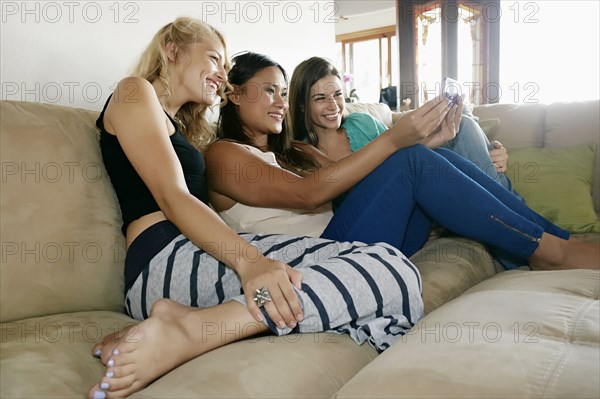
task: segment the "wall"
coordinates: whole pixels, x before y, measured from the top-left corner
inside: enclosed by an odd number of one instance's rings
[[[336,24],[335,33],[337,35],[356,32],[366,30],[388,26],[396,25],[396,11],[395,7],[366,13],[354,16],[348,17],[348,19],[340,19],[338,23]]]
[[[130,73],[140,53],[158,29],[178,16],[186,15],[202,19],[221,30],[228,41],[230,54],[245,50],[268,53],[291,73],[294,66],[312,55],[335,57],[335,25],[333,1],[318,0],[278,1],[24,1],[7,1],[1,0],[0,45],[1,99],[61,104],[95,110],[100,110],[117,81]]]

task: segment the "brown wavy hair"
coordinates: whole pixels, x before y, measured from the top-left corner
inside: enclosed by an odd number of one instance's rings
[[[293,71],[289,92],[289,100],[290,104],[289,113],[291,121],[291,126],[295,140],[305,141],[316,147],[319,141],[310,116],[310,89],[317,81],[329,75],[334,75],[341,79],[341,75],[335,66],[327,59],[320,57],[312,57],[300,63]]]

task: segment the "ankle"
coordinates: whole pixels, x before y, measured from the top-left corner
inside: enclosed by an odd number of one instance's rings
[[[541,238],[538,247],[529,259],[531,270],[554,270],[561,269],[567,260],[568,256],[567,257],[568,248],[570,244],[565,240],[550,234],[544,233]]]

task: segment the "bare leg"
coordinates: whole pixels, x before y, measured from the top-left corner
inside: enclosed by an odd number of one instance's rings
[[[106,375],[88,393],[88,398],[123,398],[141,390],[155,380],[182,364],[204,353],[224,345],[269,330],[264,324],[256,322],[244,306],[237,302],[232,301],[210,308],[193,308],[181,305],[168,299],[161,299],[154,304],[149,318],[141,323],[126,330],[124,335],[111,334],[101,348],[101,360],[108,366]],[[235,330],[240,334],[231,334]],[[221,334],[226,330],[228,334]]]
[[[572,237],[568,240],[544,233],[538,247],[529,260],[531,269],[534,270],[551,270],[574,269],[600,269],[600,245],[597,243],[584,243]]]

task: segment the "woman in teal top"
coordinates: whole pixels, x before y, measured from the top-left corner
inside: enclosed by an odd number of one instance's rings
[[[296,66],[291,80],[293,83],[290,89],[290,103],[298,106],[290,108],[293,130],[296,139],[305,141],[319,148],[331,158],[337,160],[358,150],[388,129],[382,122],[365,113],[353,113],[345,116],[345,104],[339,72],[328,60],[318,57],[313,57]],[[463,114],[458,133],[454,135],[441,130],[437,136],[422,143],[433,150],[440,147],[449,149],[478,166],[490,177],[512,192],[512,184],[506,175],[508,155],[505,148],[498,141],[490,143],[482,130],[474,119]],[[319,90],[312,89],[310,101],[306,106],[305,90],[315,85]],[[310,108],[307,116],[304,112],[304,108]],[[341,134],[329,134],[335,132]]]
[[[318,148],[333,160],[339,160],[360,149],[388,129],[384,124],[369,114],[357,112],[345,115],[345,104],[340,74],[332,63],[322,57],[312,57],[298,65],[294,70],[289,94],[291,123],[295,138],[309,143]],[[513,189],[510,181],[506,175],[508,155],[506,149],[498,142],[490,143],[476,121],[468,116],[462,114],[459,131],[455,133],[442,124],[436,133],[429,136],[420,143],[443,154],[438,148],[448,149],[468,160],[509,191],[522,199]],[[421,236],[425,235],[421,230],[431,225],[425,221],[430,218],[417,207],[409,222],[409,229]],[[519,261],[503,251],[495,251],[496,258],[507,268],[517,267]],[[333,201],[334,211],[342,204],[347,194],[342,194]],[[417,249],[423,243],[417,242],[415,247],[403,248],[409,253]],[[402,117],[411,117],[410,113]]]
[[[218,133],[221,140],[213,143],[205,153],[211,206],[221,213],[243,204],[243,212],[263,212],[262,219],[269,213],[279,222],[303,212],[310,218],[313,211],[351,188],[347,197],[325,226],[319,237],[333,240],[372,243],[384,242],[396,247],[409,257],[421,248],[428,238],[432,220],[456,234],[478,240],[489,245],[491,251],[502,249],[521,259],[520,265],[528,263],[534,269],[597,267],[599,261],[596,247],[582,243],[529,208],[525,204],[470,162],[448,149],[432,150],[426,146],[437,147],[455,136],[461,121],[462,98],[455,103],[438,96],[401,119],[358,151],[352,152],[347,134],[339,129],[340,109],[334,105],[341,93],[335,81],[323,88],[332,92],[323,92],[311,82],[303,89],[309,95],[305,103],[292,94],[288,102],[288,80],[283,67],[265,55],[248,52],[235,57],[227,79],[233,88],[221,108]],[[318,145],[331,149],[329,158],[312,145],[293,140],[286,124],[286,112],[291,102],[295,109],[304,109],[303,115],[308,122],[329,130]],[[293,81],[290,90],[302,90],[302,82]],[[275,225],[268,233],[278,233]],[[544,256],[553,254],[552,262]],[[236,212],[239,221],[244,216]]]

